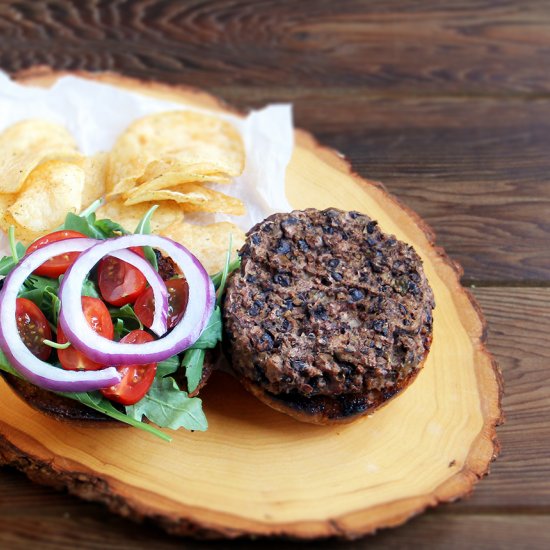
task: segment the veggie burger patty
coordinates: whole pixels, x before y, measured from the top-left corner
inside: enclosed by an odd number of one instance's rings
[[[224,314],[227,350],[234,370],[246,387],[266,403],[301,420],[316,423],[351,420],[358,415],[373,411],[411,383],[426,358],[432,339],[433,294],[424,274],[421,260],[412,247],[381,231],[376,222],[363,214],[332,209],[321,211],[313,209],[272,215],[252,228],[240,253],[242,261],[241,268],[232,274],[228,283],[224,306]]]

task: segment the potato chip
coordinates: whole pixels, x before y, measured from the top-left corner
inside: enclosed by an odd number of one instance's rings
[[[89,157],[83,157],[79,164],[83,169],[85,173],[85,181],[82,196],[82,209],[86,208],[93,202],[101,197],[105,194],[106,168],[108,154],[103,152]]]
[[[171,184],[176,185],[180,183],[191,182],[207,182],[230,183],[232,180],[232,176],[223,171],[221,166],[212,162],[208,163],[203,162],[191,164],[183,164],[177,161],[168,159],[166,160],[158,160],[150,162],[142,176],[135,181],[139,185],[151,185],[155,182],[157,188],[162,188]],[[165,176],[172,176],[174,177],[162,181]],[[159,182],[163,181],[162,185]]]
[[[146,116],[132,123],[117,140],[110,154],[109,161],[107,190],[112,193],[126,192],[133,187],[136,181],[144,175],[150,163],[161,162],[163,167],[160,173],[158,165],[151,170],[158,175],[168,172],[182,172],[190,165],[202,163],[212,165],[216,172],[232,177],[239,175],[244,168],[244,147],[240,135],[232,125],[217,117],[189,111],[172,111]]]
[[[217,174],[207,175],[194,172],[181,172],[176,172],[166,173],[147,182],[140,185],[138,184],[121,195],[126,199],[134,198],[141,195],[146,192],[170,189],[186,183],[229,183],[232,179],[224,175]]]
[[[42,162],[55,159],[64,160],[71,160],[80,158],[76,143],[70,133],[63,126],[41,119],[28,119],[15,124],[5,130],[0,135],[0,182],[0,193],[14,193],[20,191],[28,175]]]
[[[142,203],[135,205],[127,206],[122,199],[118,199],[110,201],[103,205],[95,212],[98,219],[107,218],[117,222],[129,231],[134,231],[143,217],[152,206],[159,203]],[[182,222],[184,214],[181,208],[178,204],[171,202],[166,202],[159,205],[151,219],[151,228],[153,233],[158,233],[168,226],[175,223]]]
[[[170,189],[147,191],[132,194],[125,202],[126,205],[132,205],[147,201],[164,201],[169,200],[181,203],[184,211],[193,212],[200,212],[223,213],[235,215],[243,215],[245,211],[244,203],[239,199],[194,183],[187,183]]]
[[[230,183],[233,179],[227,174],[219,171],[219,167],[211,164],[202,163],[180,167],[171,163],[158,161],[154,161],[148,165],[146,170],[142,176],[136,180],[135,184],[124,192],[124,196],[128,198],[145,190],[150,190],[165,189],[185,183]]]
[[[147,165],[144,173],[138,179],[127,178],[108,191],[108,196],[113,196],[122,195],[128,196],[141,188],[154,189],[163,189],[179,185],[179,184],[192,182],[203,183],[231,183],[234,179],[227,174],[221,171],[221,167],[204,163],[189,165],[182,164],[178,162],[158,161],[153,161]],[[109,168],[107,174],[107,180],[109,180]]]
[[[79,213],[82,205],[81,200],[85,179],[85,171],[76,164],[55,160],[42,163],[32,171],[26,180],[23,191],[18,195],[17,200],[6,210],[18,225],[32,232],[46,232],[63,223],[67,212]]]
[[[175,172],[172,164],[159,161],[154,161],[148,165],[144,175],[137,179],[133,187],[125,191],[122,195],[125,199],[138,195],[146,191],[157,190],[162,190],[177,186],[186,183],[230,183],[233,179],[226,174],[217,171],[217,166],[202,163],[188,166],[184,168],[179,168]]]
[[[237,226],[229,222],[220,222],[204,226],[183,222],[173,224],[161,231],[162,235],[182,244],[190,250],[201,262],[209,274],[214,274],[223,268],[230,237],[232,238],[232,257],[236,257],[238,251],[245,242],[245,233]]]

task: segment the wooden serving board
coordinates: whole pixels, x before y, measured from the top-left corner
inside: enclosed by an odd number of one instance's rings
[[[338,154],[318,144],[310,134],[297,130],[295,151],[287,172],[287,193],[293,207],[334,207],[359,210],[378,220],[382,229],[413,245],[421,256],[436,299],[433,346],[425,366],[413,385],[375,414],[346,425],[316,426],[300,423],[261,404],[228,376],[217,372],[202,395],[210,426],[206,433],[176,432],[170,445],[136,429],[84,427],[57,422],[30,408],[4,384],[0,383],[0,459],[5,463],[15,465],[32,479],[59,487],[88,499],[105,502],[111,509],[135,519],[151,518],[173,533],[206,537],[233,537],[243,535],[282,535],[303,538],[334,536],[357,537],[384,527],[396,525],[429,507],[467,495],[499,451],[494,428],[501,422],[501,381],[497,365],[484,347],[485,329],[483,316],[469,292],[460,286],[460,268],[433,244],[433,234],[424,222],[389,194],[381,184],[360,179]],[[80,75],[144,93],[218,110],[228,110],[213,97],[191,89],[141,82],[112,74]],[[20,76],[23,83],[50,86],[61,73],[35,69]]]

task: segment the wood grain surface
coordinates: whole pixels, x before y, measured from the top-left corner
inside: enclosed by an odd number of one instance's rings
[[[293,101],[296,124],[314,132],[319,139],[343,152],[362,176],[380,180],[435,228],[439,243],[465,268],[465,285],[475,284],[474,292],[488,319],[489,343],[501,366],[506,384],[504,407],[507,423],[498,431],[503,450],[489,477],[481,482],[470,499],[427,513],[404,526],[352,543],[324,542],[325,548],[547,548],[550,543],[550,391],[546,380],[550,358],[550,252],[549,118],[550,108],[550,5],[544,1],[459,0],[453,3],[404,1],[373,2],[363,1],[251,1],[187,2],[134,1],[86,2],[17,0],[0,2],[0,68],[13,72],[42,62],[61,69],[114,70],[137,77],[201,86],[243,109],[272,101]],[[11,548],[137,548],[206,547],[201,543],[171,538],[150,525],[137,526],[107,513],[102,507],[33,485],[10,468],[0,470],[0,546]],[[220,545],[226,547],[255,547],[250,541]],[[277,541],[263,546],[278,548]]]

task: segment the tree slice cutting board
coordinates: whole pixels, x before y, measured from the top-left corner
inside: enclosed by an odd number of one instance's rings
[[[481,312],[470,294],[460,286],[460,268],[435,246],[429,226],[389,194],[382,185],[357,177],[340,155],[318,144],[310,134],[297,130],[295,151],[287,171],[286,192],[295,208],[332,206],[347,210],[359,210],[378,220],[382,229],[413,245],[422,258],[436,301],[433,345],[423,371],[408,389],[375,414],[345,425],[319,426],[303,424],[274,411],[250,396],[231,377],[217,372],[202,395],[210,426],[206,433],[176,432],[171,445],[136,429],[102,428],[60,423],[30,408],[1,381],[0,386],[0,460],[25,472],[33,480],[63,488],[86,499],[102,501],[113,510],[134,519],[151,518],[173,533],[206,537],[233,537],[243,535],[280,535],[302,538],[337,536],[352,538],[400,523],[431,506],[465,496],[485,473],[498,450],[495,429],[501,420],[501,384],[499,370],[484,346],[485,326]],[[80,75],[146,94],[223,111],[228,109],[211,96],[192,89],[142,82],[112,74]],[[61,74],[40,67],[20,75],[21,82],[49,87]]]

